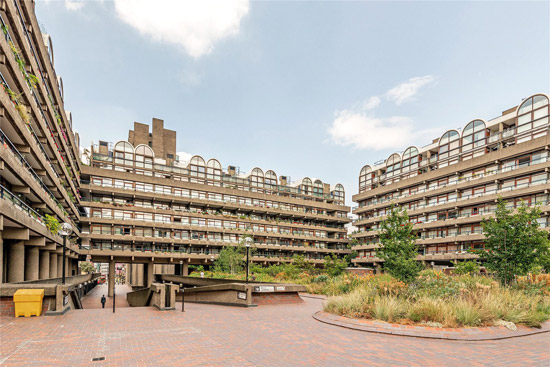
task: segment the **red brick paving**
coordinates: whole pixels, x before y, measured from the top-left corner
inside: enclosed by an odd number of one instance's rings
[[[543,333],[548,333],[550,339],[550,321],[543,323],[541,328],[530,328],[523,326],[518,326],[516,331],[510,330],[503,326],[495,327],[477,327],[455,328],[440,328],[412,325],[406,325],[394,324],[376,320],[356,319],[335,315],[322,311],[318,311],[312,317],[321,322],[350,329],[362,331],[403,336],[438,339],[475,341],[496,340],[511,338],[522,337],[528,335]]]
[[[311,315],[322,308],[322,300],[305,298],[302,304],[260,306],[255,308],[245,308],[198,304],[186,304],[186,312],[174,311],[159,311],[153,308],[119,308],[115,314],[101,309],[74,310],[62,316],[33,318],[2,318],[0,328],[0,364],[7,366],[240,366],[489,366],[550,366],[550,337],[545,334],[495,341],[472,342],[422,339],[367,333],[329,325],[314,320]],[[104,362],[91,362],[92,357],[107,357]]]
[[[102,295],[105,295],[107,301],[104,309],[111,309],[112,313],[112,297],[108,297],[108,287],[105,283],[100,285],[98,285],[82,298],[82,304],[84,309],[89,309],[102,308],[101,301]],[[130,287],[126,285],[116,285],[115,289],[116,297],[115,296],[116,302],[115,312],[117,307],[130,307],[127,301],[126,297],[127,293],[131,291]]]

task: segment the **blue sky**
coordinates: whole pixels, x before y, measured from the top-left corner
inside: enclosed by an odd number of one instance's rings
[[[346,187],[346,201],[351,205],[351,195],[356,193],[358,173],[363,165],[377,161],[412,144],[423,146],[450,128],[462,127],[473,118],[492,119],[530,94],[550,91],[550,55],[549,2],[252,2],[244,0],[216,2],[191,2],[160,0],[118,0],[89,2],[67,1],[37,1],[36,11],[39,21],[52,37],[57,74],[63,77],[66,109],[72,112],[74,128],[81,134],[81,144],[86,147],[93,141],[125,139],[134,121],[149,123],[153,117],[164,119],[166,127],[177,131],[179,151],[219,159],[223,166],[235,165],[246,171],[256,166],[296,180],[304,176],[315,177],[332,184],[339,182]]]

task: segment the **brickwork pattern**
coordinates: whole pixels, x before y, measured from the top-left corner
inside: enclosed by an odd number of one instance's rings
[[[541,328],[530,328],[523,326],[518,326],[517,330],[512,331],[503,326],[497,327],[480,327],[458,328],[438,328],[422,326],[394,324],[375,320],[359,319],[355,319],[331,314],[323,311],[314,313],[313,318],[321,322],[350,329],[375,333],[422,338],[472,341],[495,340],[513,338],[542,333],[546,333],[550,341],[550,321],[543,324]]]
[[[15,305],[13,301],[13,297],[0,297],[0,317],[15,317]],[[44,315],[49,309],[50,303],[53,299],[53,304],[55,304],[55,297],[44,297],[42,305],[42,311],[41,316],[45,316]]]
[[[186,313],[180,312],[181,303],[176,305],[177,311],[158,311],[153,308],[120,308],[114,314],[108,309],[73,310],[62,316],[53,317],[0,319],[0,363],[4,366],[161,366],[183,365],[192,366],[461,366],[548,366],[550,359],[550,339],[547,333],[497,341],[471,342],[423,339],[368,333],[324,324],[313,319],[311,315],[322,308],[322,300],[306,297],[301,304],[263,306],[251,308],[230,307],[198,304],[186,304]],[[93,357],[106,357],[105,361],[91,362]]]

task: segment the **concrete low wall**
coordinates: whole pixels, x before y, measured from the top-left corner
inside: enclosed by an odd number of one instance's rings
[[[76,308],[71,296],[71,292],[77,292],[80,297],[87,289],[79,286],[85,284],[95,283],[100,274],[95,273],[93,274],[87,274],[70,277],[66,277],[66,285],[61,285],[62,278],[54,278],[43,280],[28,281],[15,283],[3,283],[0,287],[0,307],[2,316],[14,316],[14,309],[13,296],[18,289],[44,289],[43,310],[43,315],[59,315],[63,314],[69,310]]]
[[[304,299],[302,299],[297,292],[276,292],[274,293],[253,293],[252,298],[252,303],[259,306],[266,305],[285,304],[302,303]]]
[[[151,289],[149,288],[144,288],[139,290],[130,292],[127,293],[127,300],[128,302],[131,307],[144,307],[148,306],[148,302],[151,291]]]
[[[198,287],[196,288],[185,288],[184,292],[185,302],[205,303],[216,304],[239,306],[247,307],[252,305],[251,289],[243,284],[228,283],[224,284]],[[179,292],[177,297],[180,302],[181,300],[181,292]]]
[[[127,301],[131,307],[148,307],[150,306],[155,307],[160,310],[174,310],[176,299],[176,292],[180,286],[174,284],[152,283],[151,287],[138,290],[127,293]]]
[[[157,277],[163,281],[175,283],[176,285],[181,284],[184,288],[185,302],[205,303],[247,307],[270,304],[295,303],[302,301],[298,292],[305,292],[306,288],[302,285],[278,283],[260,282],[252,282],[238,281],[227,279],[203,278],[190,277],[175,275],[168,275],[164,274]],[[177,296],[179,301],[181,301],[181,291]]]

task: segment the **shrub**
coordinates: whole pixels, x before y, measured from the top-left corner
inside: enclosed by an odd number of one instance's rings
[[[479,263],[476,261],[464,261],[460,262],[456,262],[454,263],[455,267],[454,273],[458,275],[471,274],[475,274],[479,273],[480,269]]]

